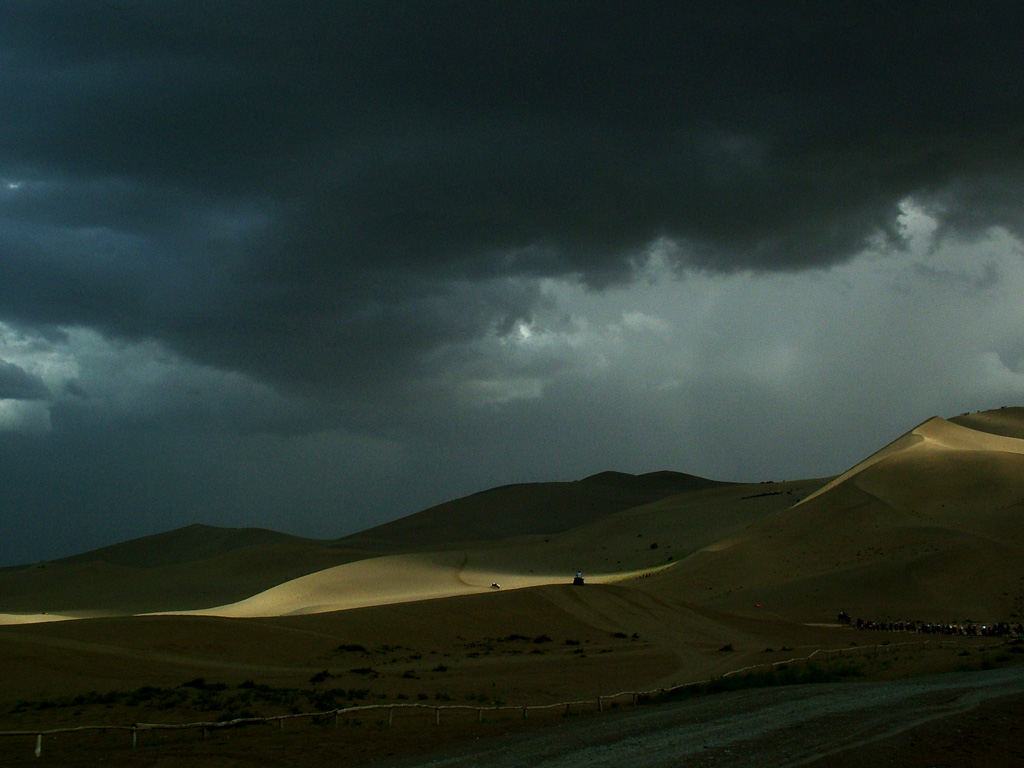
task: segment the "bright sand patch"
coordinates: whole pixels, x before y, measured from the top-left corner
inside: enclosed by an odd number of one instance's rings
[[[43,623],[70,620],[78,617],[68,615],[44,613],[26,614],[16,614],[0,613],[0,626]]]
[[[486,558],[474,552],[451,551],[436,553],[394,555],[363,560],[330,568],[292,580],[235,603],[199,610],[163,613],[158,615],[191,615],[248,618],[311,614],[459,596],[494,591],[495,582],[503,590],[570,583],[574,574],[549,571],[536,573],[516,573],[500,566],[489,565]],[[586,577],[590,583],[605,583],[636,575],[631,574],[600,574]]]

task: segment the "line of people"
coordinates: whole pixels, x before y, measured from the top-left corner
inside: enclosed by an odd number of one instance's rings
[[[936,623],[916,621],[878,621],[859,619],[851,621],[847,613],[841,612],[838,619],[842,623],[852,624],[858,629],[894,632],[908,632],[965,636],[978,636],[1024,637],[1024,624],[1004,622],[985,624],[972,622],[958,623]]]

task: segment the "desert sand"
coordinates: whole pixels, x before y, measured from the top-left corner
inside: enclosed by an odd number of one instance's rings
[[[0,626],[11,625],[40,623],[58,621],[70,620],[78,617],[70,615],[42,613],[33,613],[19,614],[8,613],[4,614],[0,614]]]
[[[838,611],[877,621],[1015,623],[1024,619],[1024,409],[924,421],[836,478],[753,484],[713,482],[674,473],[633,476],[609,473],[573,483],[510,486],[471,496],[339,541],[311,541],[253,529],[234,531],[197,526],[54,562],[0,570],[0,653],[7,663],[0,687],[0,730],[16,731],[102,723],[173,722],[330,709],[362,702],[527,706],[669,687],[830,649],[871,647],[874,651],[826,664],[872,678],[1017,661],[1003,637],[924,638],[897,632],[863,632],[837,622]],[[323,752],[327,764],[379,757],[379,717],[345,732],[347,741]],[[491,729],[527,727],[520,720],[495,715]],[[264,759],[272,742],[258,733],[251,743]],[[188,763],[210,757],[187,742]],[[577,569],[587,578],[583,587],[570,584]],[[235,764],[258,758],[243,748]],[[101,750],[104,736],[85,739]]]
[[[557,573],[550,563],[539,572],[522,573],[491,563],[478,552],[454,551],[427,555],[397,555],[372,558],[331,568],[294,579],[235,603],[203,609],[178,612],[178,615],[194,615],[251,618],[321,613],[482,593],[497,589],[509,590],[565,583],[572,578],[571,572]],[[588,574],[587,579],[592,585],[637,577],[654,571],[648,570],[622,573]]]

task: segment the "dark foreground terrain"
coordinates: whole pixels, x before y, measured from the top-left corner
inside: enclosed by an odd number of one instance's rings
[[[1024,766],[1024,666],[981,672],[957,673],[900,681],[817,685],[743,691],[648,708],[535,733],[468,746],[443,755],[391,764],[408,768],[511,768],[523,765],[568,768],[581,765],[590,768],[657,768],[682,765],[730,767],[837,766]]]
[[[439,726],[430,711],[396,718],[392,727],[378,717],[334,723],[289,722],[283,731],[275,725],[211,731],[204,739],[195,732],[141,735],[138,747],[108,734],[76,734],[45,737],[43,757],[34,758],[34,739],[25,737],[0,739],[0,765],[123,766],[266,766],[386,766],[390,768],[510,768],[514,766],[640,768],[671,766],[808,766],[843,768],[966,766],[1024,766],[1024,665],[991,670],[950,673],[896,681],[836,683],[744,690],[597,714],[592,711],[539,717],[461,718],[445,713],[446,722]]]

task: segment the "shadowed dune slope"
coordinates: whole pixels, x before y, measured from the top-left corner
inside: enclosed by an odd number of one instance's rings
[[[995,410],[985,411],[957,416],[950,419],[953,423],[979,431],[1011,437],[1024,439],[1024,408],[1018,407],[1006,407]]]
[[[829,621],[839,610],[870,619],[915,619],[929,621],[1019,621],[1024,615],[1024,440],[1009,436],[1022,422],[1019,412],[999,414],[999,431],[984,432],[939,418],[928,420],[796,505],[755,525],[732,547],[695,553],[654,585],[727,610],[766,611],[810,621]]]
[[[739,484],[709,488],[670,496],[651,503],[614,513],[577,528],[547,536],[535,536],[478,545],[468,550],[467,570],[488,568],[498,577],[504,574],[558,573],[568,577],[579,568],[588,576],[603,574],[612,577],[666,567],[705,547],[717,546],[739,535],[756,522],[792,505],[822,484],[821,480],[781,483]]]

